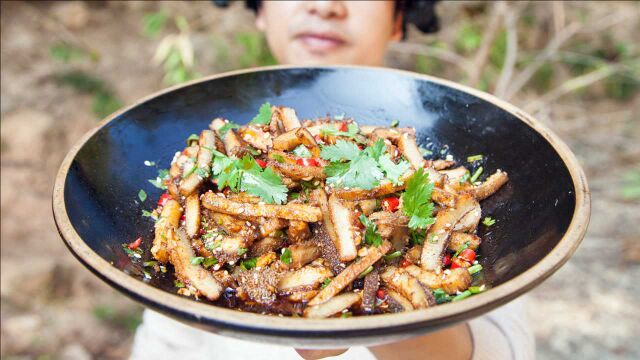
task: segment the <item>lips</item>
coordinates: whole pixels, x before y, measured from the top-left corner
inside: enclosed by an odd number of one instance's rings
[[[347,43],[344,39],[337,35],[332,34],[320,33],[310,33],[303,33],[296,36],[296,38],[305,48],[311,52],[316,53],[324,53],[332,51],[337,49],[343,46]]]

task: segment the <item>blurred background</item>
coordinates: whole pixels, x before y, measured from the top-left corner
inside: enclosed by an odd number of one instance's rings
[[[58,166],[72,144],[106,115],[162,88],[207,75],[235,69],[275,64],[263,38],[254,25],[254,15],[238,2],[223,10],[207,2],[59,2],[2,2],[1,11],[1,350],[2,359],[118,359],[127,357],[142,308],[102,283],[71,256],[57,235],[51,212],[51,191]],[[410,28],[407,40],[389,48],[387,66],[429,74],[467,84],[495,94],[532,113],[564,139],[584,166],[592,192],[593,210],[588,234],[570,262],[527,297],[539,358],[640,359],[640,285],[640,137],[640,2],[536,2],[482,3],[462,1],[438,4],[437,11],[441,20],[441,31],[428,36]]]

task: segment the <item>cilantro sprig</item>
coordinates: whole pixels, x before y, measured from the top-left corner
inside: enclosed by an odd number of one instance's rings
[[[381,235],[377,231],[377,225],[370,220],[362,213],[359,217],[359,221],[366,227],[364,240],[365,244],[372,245],[378,247],[381,245],[382,241]]]
[[[258,114],[251,120],[250,124],[257,125],[266,125],[270,123],[271,121],[272,114],[271,105],[268,101],[260,106]]]
[[[407,183],[406,191],[402,194],[403,212],[410,218],[408,226],[412,229],[423,229],[436,222],[432,215],[434,210],[434,206],[431,200],[431,196],[433,189],[433,184],[429,182],[429,176],[422,168],[418,169]]]
[[[401,184],[400,177],[409,169],[409,165],[406,161],[402,160],[397,164],[393,162],[388,154],[385,154],[386,147],[383,141],[379,140],[373,145],[368,147],[361,151],[356,144],[343,140],[338,140],[335,145],[326,146],[322,148],[320,156],[325,159],[332,162],[324,168],[324,172],[328,176],[327,183],[338,187],[347,188],[359,188],[367,190],[374,188],[386,177],[395,184]]]
[[[326,125],[321,128],[320,131],[323,136],[342,136],[346,137],[353,138],[358,134],[359,130],[358,124],[353,123],[347,124],[347,132],[341,131],[334,125]]]
[[[282,179],[269,167],[262,169],[250,155],[246,155],[241,159],[232,159],[221,153],[216,151],[214,155],[212,170],[213,177],[217,182],[218,188],[221,189],[228,187],[235,192],[243,191],[259,197],[267,203],[272,203],[281,204],[286,201],[288,188],[282,183]]]

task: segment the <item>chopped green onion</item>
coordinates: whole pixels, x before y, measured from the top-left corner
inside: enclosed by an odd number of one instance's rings
[[[237,250],[237,254],[240,256],[244,255],[248,250],[247,248],[241,247]]]
[[[283,156],[279,154],[274,154],[276,155],[273,155],[274,160],[275,160],[279,163],[284,163],[285,161],[284,157]]]
[[[206,257],[202,263],[202,265],[206,268],[208,268],[217,264],[218,264],[218,260],[214,257]]]
[[[153,260],[149,261],[147,261],[143,263],[143,266],[146,267],[151,267],[157,264],[157,261]]]
[[[323,282],[321,286],[322,289],[326,288],[331,282],[333,280],[330,278],[326,278]]]
[[[175,280],[174,281],[174,286],[178,288],[184,288],[185,286],[185,284],[181,281],[177,279]]]
[[[476,170],[470,179],[471,184],[472,183],[475,183],[478,179],[480,175],[481,175],[483,171],[483,167],[481,166]]]
[[[196,164],[194,164],[191,169],[182,175],[182,177],[183,179],[188,177],[195,172],[197,168]]]
[[[494,225],[496,221],[490,217],[485,217],[482,223],[486,226],[488,227]]]
[[[390,126],[393,128],[397,127],[399,125],[399,121],[398,120],[394,120],[391,124]]]
[[[246,259],[241,262],[240,267],[246,270],[249,270],[256,267],[258,258],[249,258],[251,259]]]
[[[399,250],[387,255],[385,255],[383,256],[386,261],[391,260],[398,257],[402,256],[401,250],[400,252]]]
[[[204,257],[200,257],[200,256],[198,257],[192,257],[190,261],[192,265],[197,265],[201,264],[204,260]]]
[[[419,150],[421,154],[423,157],[428,156],[433,154],[433,152],[425,148],[421,147],[419,147]]]
[[[138,198],[139,198],[141,202],[143,202],[147,199],[147,195],[145,191],[141,189],[138,194]]]
[[[476,264],[471,266],[467,269],[469,273],[470,274],[472,275],[477,273],[481,271],[483,268],[481,264]]]
[[[290,249],[288,248],[286,248],[282,253],[280,257],[280,260],[285,264],[291,264],[292,260],[292,254]]]
[[[147,271],[143,270],[144,278],[147,279],[151,279],[151,276]]]
[[[470,175],[468,171],[458,180],[459,184],[462,184],[468,181],[470,177]]]
[[[435,298],[437,304],[440,304],[451,301],[451,298],[443,289],[439,288],[432,291],[432,292]]]
[[[371,265],[363,271],[358,277],[359,278],[363,278],[372,271],[373,271],[373,266]]]
[[[465,290],[465,291],[454,297],[451,301],[454,302],[462,300],[467,298],[471,296],[472,294],[472,292],[468,290]]]
[[[472,294],[476,294],[480,293],[484,291],[485,287],[484,285],[480,286],[473,286],[468,288],[467,290],[471,292]]]
[[[345,312],[341,314],[340,318],[347,318],[352,316],[352,312]]]
[[[156,217],[153,212],[148,211],[143,209],[142,212],[142,216],[145,217],[150,217],[155,220],[156,218]]]
[[[462,247],[459,248],[453,256],[452,259],[456,258],[460,253],[469,247],[469,242],[465,242]]]
[[[467,157],[467,162],[471,162],[470,163],[477,161],[481,161],[483,159],[483,155],[479,154],[477,155],[475,155]]]
[[[191,134],[187,139],[186,141],[187,145],[191,145],[189,144],[193,141],[199,141],[199,136],[195,134]]]

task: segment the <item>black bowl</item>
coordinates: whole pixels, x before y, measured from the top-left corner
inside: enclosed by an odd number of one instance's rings
[[[585,177],[575,158],[564,144],[544,126],[520,110],[490,95],[440,79],[396,70],[354,67],[330,67],[316,68],[272,67],[217,75],[157,93],[112,116],[86,135],[71,150],[60,167],[53,194],[53,211],[58,229],[67,246],[80,261],[104,281],[142,304],[191,325],[224,335],[301,347],[332,347],[389,342],[426,332],[480,315],[517,297],[540,283],[566,262],[583,238],[589,219],[590,201]],[[167,168],[175,152],[183,148],[186,137],[206,128],[212,118],[220,116],[242,124],[249,121],[265,101],[295,108],[301,119],[345,113],[363,124],[388,124],[397,119],[402,126],[416,127],[419,142],[439,158],[449,154],[463,163],[468,155],[483,154],[484,175],[501,168],[509,173],[510,181],[496,194],[483,202],[483,215],[498,220],[491,228],[481,227],[484,239],[481,250],[485,276],[493,288],[466,300],[408,313],[339,319],[314,320],[268,316],[231,310],[176,295],[171,273],[146,281],[140,263],[132,263],[120,246],[142,235],[147,250],[152,236],[152,222],[141,216],[142,209],[151,210],[160,192],[146,180],[155,177],[157,169],[143,165],[144,160],[154,161],[160,168]],[[150,197],[141,204],[136,194],[143,188]]]

